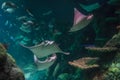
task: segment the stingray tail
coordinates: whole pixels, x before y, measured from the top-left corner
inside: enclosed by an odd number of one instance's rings
[[[25,48],[31,48],[20,43],[19,44],[19,45]]]
[[[71,54],[68,52],[64,52],[62,51],[63,54],[67,55]]]

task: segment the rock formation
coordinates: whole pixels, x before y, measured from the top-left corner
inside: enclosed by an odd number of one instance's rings
[[[4,46],[0,43],[0,80],[25,80],[24,76],[22,72],[18,67],[16,64],[15,60],[13,59],[11,55],[7,53],[7,51]]]

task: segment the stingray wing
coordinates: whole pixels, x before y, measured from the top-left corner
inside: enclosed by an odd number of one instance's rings
[[[81,13],[76,9],[74,9],[74,14],[75,12],[74,19],[74,23],[72,27],[69,31],[69,32],[73,32],[83,29],[85,27],[92,21],[93,15],[89,15],[87,16]]]

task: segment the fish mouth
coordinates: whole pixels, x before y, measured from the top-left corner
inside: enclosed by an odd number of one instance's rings
[[[44,63],[51,62],[56,60],[57,56],[56,54],[51,54],[53,55],[50,55],[46,57],[41,58],[37,58],[36,54],[35,56],[34,54],[34,61],[36,64],[40,64]]]

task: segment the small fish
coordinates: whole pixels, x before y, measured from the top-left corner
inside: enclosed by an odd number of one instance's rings
[[[8,26],[9,25],[9,21],[7,20],[6,19],[5,26]]]
[[[11,8],[8,8],[4,11],[10,13],[16,12],[15,11],[15,9]]]
[[[92,20],[93,16],[91,13],[91,15],[87,15],[87,16],[81,13],[75,8],[74,11],[74,23],[72,27],[69,31],[70,32],[74,32],[82,29],[88,25]]]
[[[26,11],[30,16],[34,17],[34,16],[27,8]]]
[[[49,41],[47,40],[37,45],[29,47],[25,46],[21,44],[19,45],[21,45],[26,48],[27,48],[32,51],[34,55],[35,55],[39,58],[47,57],[48,56],[54,53],[63,53],[67,55],[69,55],[69,53],[62,51],[54,41]]]
[[[7,2],[3,2],[1,8],[3,10],[5,11],[3,12],[12,13],[16,10],[14,9],[17,9],[18,8],[15,3],[14,3],[10,1],[5,1]]]
[[[53,33],[54,37],[56,35],[60,35],[63,34],[59,31],[55,29]]]
[[[38,70],[44,70],[48,68],[52,65],[53,65],[56,60],[57,57],[56,54],[54,54],[50,57],[49,57],[45,60],[44,61],[38,60],[38,59],[34,54],[34,61],[36,65]]]
[[[48,12],[41,14],[44,16],[50,15],[52,12],[53,11],[48,11]]]
[[[29,20],[23,23],[23,25],[27,27],[29,27],[27,26],[33,27],[37,25],[37,23],[33,22],[35,21]]]
[[[15,19],[24,23],[25,22],[27,22],[28,18],[27,16],[22,16],[18,17]]]
[[[36,24],[32,21],[30,20],[25,22],[21,25],[20,30],[22,30],[23,32],[30,33],[32,30],[32,26],[33,28]]]

